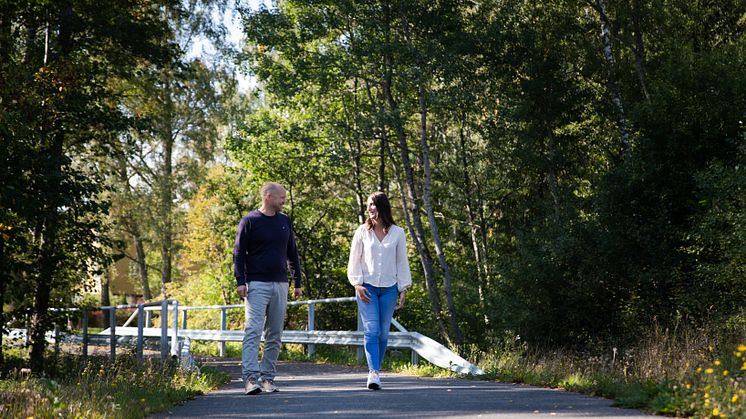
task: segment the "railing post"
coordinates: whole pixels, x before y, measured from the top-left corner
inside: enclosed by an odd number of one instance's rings
[[[109,310],[110,310],[110,314],[109,318],[110,322],[110,362],[114,363],[116,355],[116,307],[112,306]]]
[[[160,349],[160,355],[161,361],[165,361],[168,355],[168,339],[167,335],[168,321],[168,300],[163,300],[161,304],[161,326]]]
[[[315,303],[308,303],[308,322],[307,331],[315,331]],[[307,344],[307,354],[309,359],[314,359],[316,355],[316,344]]]
[[[87,360],[88,352],[88,342],[89,338],[88,333],[89,319],[88,310],[83,308],[82,328],[83,326],[83,345],[82,354],[84,361]]]
[[[419,354],[413,349],[411,349],[411,363],[414,367],[415,366],[419,365]]]
[[[227,326],[227,310],[224,306],[221,309],[221,314],[220,325],[221,331],[222,331],[226,330]],[[219,356],[221,357],[225,357],[226,355],[226,344],[223,340],[219,344]]]
[[[179,357],[178,336],[178,326],[179,322],[178,309],[178,300],[173,300],[174,307],[173,308],[173,335],[171,341],[171,357]]]
[[[359,364],[362,363],[365,358],[365,355],[363,346],[358,346],[357,349],[357,361]],[[357,331],[359,332],[363,331],[363,325],[362,318],[358,309],[357,324]]]
[[[53,330],[54,338],[54,347],[55,357],[59,355],[60,345],[60,328],[59,326],[56,322],[54,325],[54,332]]]
[[[187,311],[189,310],[183,310],[182,313],[182,329],[187,329]]]
[[[137,323],[138,331],[136,347],[136,356],[138,361],[142,362],[144,358],[143,351],[144,335],[143,331],[145,322],[144,315],[144,304],[138,304],[137,309]]]

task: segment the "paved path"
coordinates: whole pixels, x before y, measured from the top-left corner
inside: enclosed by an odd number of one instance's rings
[[[366,371],[360,368],[306,363],[281,362],[278,366],[277,384],[281,392],[251,396],[244,394],[237,360],[219,362],[211,365],[231,373],[232,381],[220,389],[153,416],[151,418],[169,418],[308,417],[354,417],[369,416],[391,418],[417,417],[438,418],[480,417],[487,418],[535,418],[550,417],[573,418],[648,418],[651,417],[639,411],[611,407],[611,401],[563,391],[523,385],[459,379],[428,378],[382,373],[383,389],[375,392],[365,389]]]

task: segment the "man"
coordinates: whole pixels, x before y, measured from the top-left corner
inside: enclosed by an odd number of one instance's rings
[[[269,393],[278,391],[274,383],[276,364],[281,348],[281,337],[286,312],[288,291],[288,263],[294,282],[294,298],[302,296],[300,263],[289,217],[281,213],[286,197],[286,190],[281,184],[270,182],[261,187],[262,205],[258,210],[254,210],[240,220],[237,231],[233,255],[238,294],[245,302],[245,329],[242,352],[242,374],[244,381],[246,394],[258,394],[263,391]],[[264,329],[265,344],[260,367],[258,357],[262,329]]]

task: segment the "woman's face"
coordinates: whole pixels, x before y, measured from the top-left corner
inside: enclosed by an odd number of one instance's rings
[[[375,204],[371,198],[370,197],[367,201],[367,209],[369,216],[369,218],[373,220],[377,220],[378,216],[378,211]]]

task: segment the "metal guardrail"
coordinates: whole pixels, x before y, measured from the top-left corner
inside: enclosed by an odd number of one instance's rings
[[[159,338],[161,359],[165,359],[169,353],[168,341],[171,340],[170,354],[175,357],[181,355],[183,360],[185,350],[190,361],[189,346],[192,340],[216,341],[220,343],[220,356],[225,356],[225,342],[242,342],[244,331],[226,330],[228,309],[243,309],[244,305],[179,306],[177,300],[165,300],[158,302],[133,305],[105,306],[99,309],[109,311],[110,327],[96,335],[89,335],[88,330],[88,310],[83,310],[83,335],[67,334],[62,336],[56,331],[47,338],[54,341],[64,341],[72,343],[82,343],[84,358],[88,353],[88,344],[107,342],[110,346],[110,358],[114,361],[117,343],[125,344],[126,338],[136,338],[136,355],[139,360],[143,360],[143,347],[145,338]],[[289,330],[283,331],[282,339],[284,343],[295,343],[307,345],[309,358],[315,354],[315,345],[322,344],[356,346],[358,350],[358,361],[363,359],[363,334],[359,316],[357,331],[329,331],[315,330],[315,305],[322,303],[338,303],[355,301],[355,297],[335,298],[287,302],[289,305],[308,305],[308,323],[307,330]],[[471,374],[483,374],[482,370],[468,362],[439,343],[419,333],[408,331],[393,318],[392,323],[399,332],[389,332],[389,346],[396,348],[407,348],[412,350],[412,364],[417,365],[421,356],[435,365],[460,373]],[[187,329],[187,312],[191,310],[208,310],[221,309],[220,330]],[[150,311],[160,311],[162,328],[144,327]],[[116,309],[137,309],[122,326],[116,326]],[[173,313],[172,327],[168,328],[168,317],[169,305]],[[182,324],[179,328],[179,310],[182,310]],[[136,317],[137,327],[128,326]],[[57,309],[61,311],[82,311],[79,309]],[[184,341],[180,348],[179,339]],[[193,360],[189,365],[193,367]]]
[[[70,312],[82,312],[82,332],[79,336],[83,347],[82,354],[84,358],[88,356],[88,348],[92,335],[88,333],[90,311],[96,311],[100,310],[109,312],[109,328],[97,335],[108,334],[108,341],[110,348],[110,359],[113,363],[116,356],[117,336],[122,336],[117,334],[116,309],[137,309],[133,315],[137,314],[138,326],[138,331],[136,343],[136,356],[138,360],[143,361],[144,335],[142,331],[145,327],[145,318],[144,313],[147,311],[160,310],[161,316],[161,325],[166,327],[159,328],[160,334],[160,357],[163,361],[169,354],[168,335],[167,329],[169,305],[173,304],[174,317],[173,326],[175,332],[178,328],[178,300],[163,300],[162,301],[137,304],[109,306],[104,306],[93,309],[67,308],[56,309],[52,307],[51,311]],[[172,356],[178,356],[178,334],[173,334],[170,351]],[[55,343],[61,337],[56,326],[55,331],[51,338]],[[71,335],[67,334],[66,338]]]

